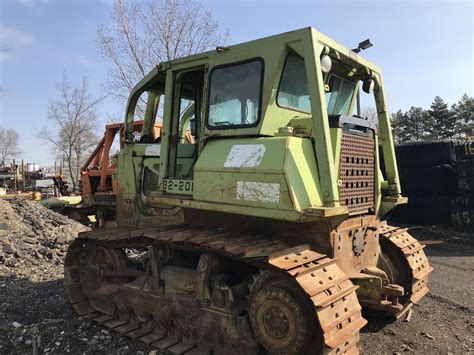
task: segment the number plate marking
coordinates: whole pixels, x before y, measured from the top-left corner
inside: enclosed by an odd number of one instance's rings
[[[191,194],[193,193],[194,185],[194,181],[192,180],[178,179],[165,179],[164,178],[162,187],[164,191],[164,192],[168,193],[177,194]]]

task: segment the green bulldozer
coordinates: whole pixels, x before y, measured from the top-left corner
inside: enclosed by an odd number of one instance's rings
[[[68,249],[65,264],[66,294],[77,313],[117,332],[172,354],[289,354],[356,353],[360,329],[367,323],[362,314],[363,308],[385,317],[399,318],[427,293],[428,274],[432,271],[422,246],[404,229],[388,225],[382,218],[396,206],[407,202],[402,198],[381,69],[358,54],[311,28],[306,28],[161,63],[135,86],[127,103],[124,140],[114,177],[117,181],[116,227],[102,228],[80,234]],[[373,94],[378,118],[376,123],[352,114],[360,91]],[[144,107],[144,122],[140,135],[133,131],[134,121],[141,111]],[[162,135],[155,139],[152,127],[162,118]],[[378,145],[383,147],[384,167],[380,164]]]

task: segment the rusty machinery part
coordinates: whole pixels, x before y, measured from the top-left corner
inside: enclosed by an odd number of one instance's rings
[[[90,221],[88,217],[86,212],[83,211],[79,208],[75,208],[67,207],[63,209],[62,213],[67,215],[68,218],[76,221],[80,223],[85,225],[89,225]]]
[[[65,282],[68,299],[78,314],[101,324],[121,334],[173,353],[189,353],[205,351],[221,354],[243,353],[248,354],[259,353],[258,340],[272,353],[295,353],[304,351],[311,345],[320,347],[311,349],[312,353],[335,353],[356,352],[360,329],[366,324],[355,292],[356,288],[331,258],[313,251],[306,245],[291,247],[285,242],[229,230],[180,227],[166,230],[106,230],[83,233],[69,247],[65,264]],[[269,316],[274,322],[263,321]]]
[[[115,221],[115,213],[114,209],[108,208],[101,208],[97,207],[95,210],[95,221],[96,219],[95,226],[97,228],[102,228],[106,227],[109,221]]]
[[[288,278],[275,274],[273,278],[266,280],[258,289],[252,290],[252,295],[250,303],[249,315],[253,330],[257,340],[270,353],[279,353],[283,354],[294,353],[307,353],[314,349],[321,349],[323,340],[321,336],[322,333],[317,322],[315,322],[312,313],[314,306],[305,296],[300,287],[292,282],[288,282]]]
[[[95,214],[96,222],[96,226],[99,228],[103,228],[105,227],[105,223],[106,219],[104,211],[100,209],[97,209]]]
[[[428,259],[423,250],[425,246],[421,244],[409,234],[407,229],[387,225],[385,221],[380,223],[380,242],[382,250],[381,267],[387,274],[391,283],[401,285],[404,289],[404,296],[397,298],[403,308],[398,312],[394,314],[398,319],[415,304],[428,293],[428,275],[434,270],[429,264]],[[390,301],[390,296],[387,296],[387,300]]]
[[[352,238],[352,248],[354,255],[359,256],[363,255],[362,254],[365,250],[364,248],[367,243],[367,229],[365,228],[357,228],[354,230],[349,232],[349,237]]]

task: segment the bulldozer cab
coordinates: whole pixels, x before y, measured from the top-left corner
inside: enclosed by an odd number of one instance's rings
[[[315,217],[345,216],[356,213],[382,214],[402,202],[380,68],[311,28],[307,28],[266,38],[162,63],[144,78],[134,89],[128,102],[125,138],[126,146],[122,153],[123,162],[119,182],[123,187],[119,193],[124,200],[137,201],[148,207],[171,205],[202,209],[218,209],[219,203],[236,204],[251,208],[236,213],[252,214],[252,207],[268,207],[285,211],[285,219],[300,220]],[[378,126],[352,114],[361,85],[368,93],[372,88],[378,114]],[[138,143],[131,135],[138,99],[144,93],[148,94],[142,136]],[[345,154],[342,145],[362,144],[360,139],[347,140],[343,132],[350,132],[352,136],[367,136],[368,150],[357,157]],[[157,120],[163,120],[163,133],[159,140],[150,140],[151,129]],[[385,158],[386,181],[382,176],[376,146],[381,142]],[[342,170],[347,174],[367,175],[366,179],[341,178]],[[280,172],[280,177],[268,181],[268,174]],[[365,189],[363,193],[353,193],[355,188]],[[135,179],[132,172],[138,171],[141,177]],[[268,198],[255,196],[269,194]],[[359,167],[364,161],[367,167]]]

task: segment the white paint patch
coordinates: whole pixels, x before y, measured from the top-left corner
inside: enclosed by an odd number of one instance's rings
[[[161,144],[154,144],[147,147],[146,147],[145,151],[145,155],[148,156],[160,156],[161,152]]]
[[[234,145],[231,149],[224,164],[224,167],[228,168],[257,167],[260,163],[264,155],[265,151],[265,145],[261,144],[249,144],[245,145]]]
[[[237,200],[243,200],[255,202],[274,203],[279,203],[280,193],[280,183],[271,183],[251,182],[237,181],[237,194],[236,196]]]

